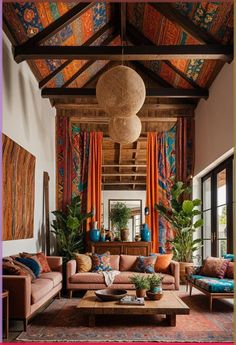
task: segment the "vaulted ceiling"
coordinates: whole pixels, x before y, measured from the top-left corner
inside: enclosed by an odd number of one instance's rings
[[[26,59],[38,82],[43,97],[50,99],[52,106],[56,106],[58,115],[68,116],[82,128],[93,130],[103,130],[105,138],[103,146],[103,189],[145,189],[146,143],[146,132],[171,128],[175,124],[177,116],[194,116],[194,110],[200,98],[208,99],[209,88],[225,63],[231,63],[233,56],[233,1],[222,2],[134,3],[106,3],[98,2],[84,3],[76,1],[37,1],[35,2],[25,2],[3,3],[3,27],[13,46],[14,58],[18,64]],[[110,67],[121,63],[121,60],[140,74],[145,82],[147,95],[145,103],[138,114],[142,122],[142,134],[139,140],[133,144],[122,146],[111,141],[108,137],[107,129],[108,117],[98,105],[95,96],[95,88],[99,76]]]

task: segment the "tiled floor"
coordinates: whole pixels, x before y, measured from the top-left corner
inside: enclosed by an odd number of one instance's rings
[[[3,342],[17,342],[16,339],[23,330],[23,322],[21,321],[11,321],[10,324],[10,330],[8,339],[3,339]],[[186,291],[186,287],[185,285],[181,285],[180,287],[180,291],[182,292]],[[79,294],[74,294],[73,297],[81,297],[81,293]],[[226,301],[233,304],[233,299]],[[197,290],[193,289],[193,293],[194,291],[194,290],[198,292],[198,293],[202,293],[201,292]]]

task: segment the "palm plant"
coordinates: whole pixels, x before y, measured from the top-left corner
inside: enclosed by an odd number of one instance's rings
[[[82,208],[80,196],[73,197],[70,205],[68,204],[65,212],[56,210],[52,212],[56,218],[52,223],[52,233],[55,233],[57,241],[59,254],[63,257],[64,262],[68,261],[74,257],[74,252],[84,252],[85,246],[85,233],[83,230],[83,222],[88,218],[93,216],[93,212],[85,213],[82,212]]]
[[[201,213],[197,208],[202,202],[198,199],[191,200],[187,199],[183,200],[185,195],[189,194],[189,187],[184,186],[183,182],[177,182],[172,185],[171,192],[171,196],[170,207],[166,207],[161,204],[156,204],[155,208],[172,226],[175,232],[174,239],[168,241],[172,244],[173,253],[175,259],[181,262],[191,263],[193,258],[193,253],[199,249],[202,245],[202,239],[193,239],[193,235],[196,230],[203,225],[203,219],[201,218],[195,221],[196,216],[200,217]]]

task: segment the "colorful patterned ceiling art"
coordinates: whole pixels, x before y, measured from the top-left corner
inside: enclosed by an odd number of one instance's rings
[[[127,9],[128,21],[151,41],[155,44],[200,44],[197,40],[193,38],[180,28],[180,26],[172,22],[167,19],[149,4],[139,3],[129,3]],[[232,42],[233,36],[233,1],[227,2],[204,2],[197,3],[178,3],[172,4],[180,13],[186,16],[198,26],[212,35],[215,39],[224,44]],[[177,68],[202,87],[208,87],[211,80],[213,71],[222,63],[214,60],[186,60],[179,59],[169,61]],[[190,84],[185,81],[165,64],[160,62],[151,61],[146,64],[147,67],[155,71],[164,79],[170,82],[174,87],[187,88],[191,88]]]
[[[15,33],[19,43],[23,43],[29,38],[33,36],[38,32],[42,30],[73,7],[79,3],[77,2],[63,2],[59,1],[55,2],[51,1],[39,1],[35,2],[3,3],[3,12],[4,16],[11,25]],[[100,2],[95,4],[77,19],[68,25],[43,44],[46,45],[59,45],[63,46],[70,45],[82,45],[110,20],[111,16],[111,8],[110,4]],[[75,73],[87,62],[79,60],[80,61],[74,61],[65,69],[54,78],[47,86],[50,87],[60,87]],[[35,60],[34,63],[40,74],[42,79],[53,71],[62,64],[66,60],[55,60],[47,59],[45,60]],[[109,32],[104,34],[103,40],[109,33]],[[99,40],[97,43],[94,44],[99,44]]]

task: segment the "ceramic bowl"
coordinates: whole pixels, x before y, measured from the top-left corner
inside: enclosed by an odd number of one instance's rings
[[[113,301],[122,299],[127,293],[127,291],[123,289],[102,289],[104,290],[99,290],[95,291],[95,295],[100,299],[103,301]]]
[[[157,293],[153,293],[150,291],[146,291],[146,294],[149,299],[154,300],[160,300],[163,296],[163,294],[159,292]]]

